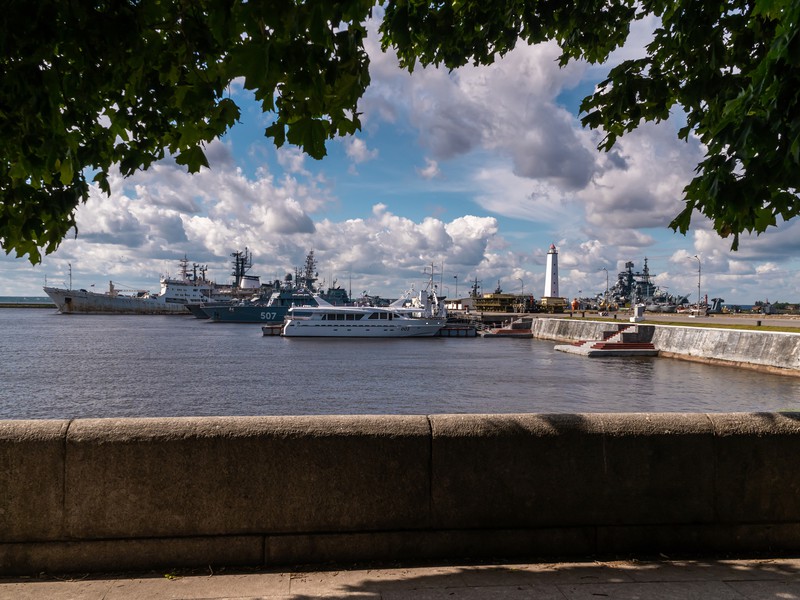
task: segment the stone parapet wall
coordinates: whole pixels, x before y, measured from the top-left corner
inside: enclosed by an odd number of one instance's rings
[[[279,565],[333,561],[410,560],[441,558],[607,556],[684,552],[723,553],[800,550],[800,474],[795,461],[800,452],[800,414],[527,414],[491,415],[276,417],[0,421],[0,574],[246,565]]]

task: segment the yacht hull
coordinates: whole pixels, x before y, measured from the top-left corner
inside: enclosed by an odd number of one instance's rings
[[[324,322],[295,320],[288,321],[284,326],[282,334],[285,337],[325,337],[348,338],[393,338],[416,337],[434,337],[446,323],[446,319],[429,319],[411,324],[402,323],[341,323],[324,324]]]

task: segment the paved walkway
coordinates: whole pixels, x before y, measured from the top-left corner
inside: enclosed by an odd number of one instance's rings
[[[42,577],[21,579],[0,578],[0,600],[123,600],[178,599],[229,600],[335,598],[362,598],[390,600],[476,599],[601,600],[606,599],[647,600],[800,599],[800,558],[791,558],[742,560],[685,560],[587,562],[368,568],[297,571],[293,572],[230,570],[211,572],[73,576],[69,578]]]

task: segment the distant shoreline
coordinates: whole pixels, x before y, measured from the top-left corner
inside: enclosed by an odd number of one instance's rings
[[[56,306],[54,302],[47,296],[0,296],[0,308],[55,308]]]
[[[55,304],[51,302],[0,302],[0,309],[5,308],[45,308],[43,309],[52,308],[56,308]]]

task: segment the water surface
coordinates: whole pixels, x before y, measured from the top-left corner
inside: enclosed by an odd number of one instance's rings
[[[48,309],[1,309],[0,320],[0,419],[236,415],[406,414],[456,413],[694,412],[774,411],[800,408],[800,379],[665,358],[589,358],[553,351],[555,343],[537,340],[440,338],[387,340],[323,339],[289,339],[263,336],[259,325],[210,323],[189,317],[61,315]]]

